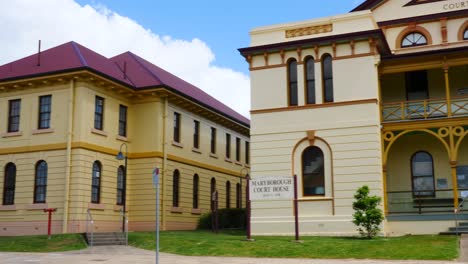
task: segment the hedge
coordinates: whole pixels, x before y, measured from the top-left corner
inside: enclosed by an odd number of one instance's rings
[[[218,209],[219,225],[219,229],[246,229],[246,209],[239,209],[235,208],[233,209]],[[200,217],[197,229],[203,229],[208,230],[212,228],[211,221],[212,216],[210,211],[210,213],[204,214]]]

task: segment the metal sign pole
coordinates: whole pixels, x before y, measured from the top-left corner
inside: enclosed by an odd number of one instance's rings
[[[159,190],[159,169],[157,168],[155,168],[153,172],[153,185],[155,186],[156,190],[156,231],[155,229],[156,235],[156,256],[155,263],[158,264],[159,262],[159,217],[160,219],[159,212],[160,203]]]
[[[295,241],[298,242],[299,240],[299,230],[298,211],[298,206],[297,181],[297,175],[294,175],[294,209],[295,227]]]

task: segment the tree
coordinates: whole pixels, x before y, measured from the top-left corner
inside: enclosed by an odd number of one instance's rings
[[[358,230],[363,237],[371,238],[377,235],[380,230],[380,225],[384,219],[382,211],[378,206],[380,206],[381,198],[377,196],[369,196],[369,186],[361,186],[356,192],[354,196],[355,200],[353,203],[353,209],[356,211],[353,215],[353,223],[358,226]]]

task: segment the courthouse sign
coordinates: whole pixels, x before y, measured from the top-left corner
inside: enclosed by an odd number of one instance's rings
[[[260,200],[292,200],[294,196],[294,182],[292,177],[258,177],[250,180],[249,192],[251,201]]]

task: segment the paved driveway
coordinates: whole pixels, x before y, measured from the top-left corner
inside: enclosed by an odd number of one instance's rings
[[[46,264],[82,264],[86,263],[105,264],[144,264],[155,263],[155,257],[154,252],[123,246],[103,246],[85,250],[60,253],[0,253],[0,264],[31,264],[35,263]],[[161,253],[160,258],[160,264],[266,264],[264,263],[273,264],[355,264],[359,263],[366,264],[386,264],[395,263],[414,264],[418,263],[425,264],[452,264],[461,262],[441,261],[387,261],[365,260],[322,260],[300,259],[268,259],[246,258],[205,257],[187,257],[169,254]]]

